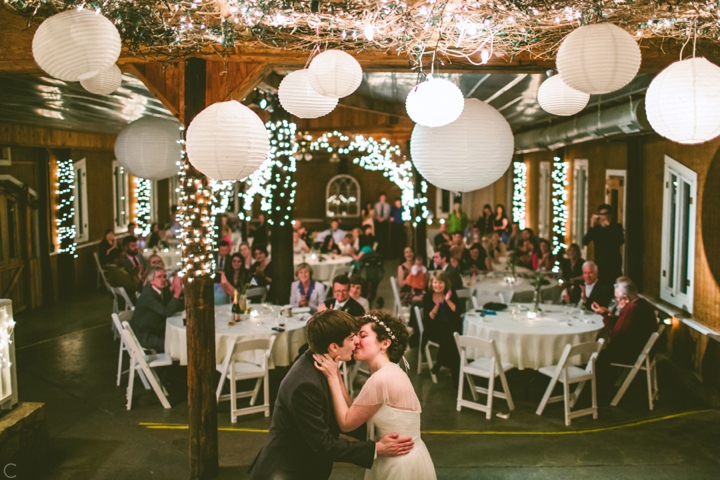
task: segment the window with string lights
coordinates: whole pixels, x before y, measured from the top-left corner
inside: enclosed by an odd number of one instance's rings
[[[339,217],[348,218],[359,217],[360,213],[360,186],[356,179],[349,175],[337,175],[328,182],[326,189],[326,217]]]

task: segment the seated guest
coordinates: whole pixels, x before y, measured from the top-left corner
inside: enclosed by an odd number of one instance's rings
[[[340,248],[338,244],[335,240],[333,235],[327,235],[323,241],[322,245],[320,249],[321,253],[331,253],[340,254]]]
[[[109,255],[109,261],[107,265],[106,278],[111,287],[120,287],[124,288],[133,305],[136,303],[137,297],[136,293],[140,290],[141,286],[140,279],[136,276],[131,276],[124,267],[124,256],[123,252],[117,249],[112,249]]]
[[[433,373],[437,374],[443,365],[452,371],[453,381],[457,386],[459,376],[459,366],[460,360],[457,347],[454,338],[454,332],[461,332],[461,321],[458,307],[459,301],[455,291],[451,286],[449,277],[444,273],[440,273],[430,281],[430,287],[423,299],[423,321],[425,328],[424,342],[428,340],[434,341],[440,345]]]
[[[434,241],[435,250],[438,250],[442,245],[451,243],[451,239],[448,233],[447,224],[441,222],[440,227],[440,232],[435,236]]]
[[[358,243],[359,249],[362,249],[362,247],[369,246],[372,250],[376,241],[375,237],[372,233],[373,228],[372,225],[367,224],[363,226],[363,233],[364,234],[360,235]]]
[[[468,261],[469,257],[469,252],[466,246],[465,241],[463,237],[462,232],[454,232],[451,236],[452,241],[451,246],[452,247],[454,246],[460,249],[461,253],[460,258],[460,264],[462,270],[464,268],[464,264]]]
[[[149,271],[152,267],[156,267],[165,269],[165,265],[163,259],[159,255],[155,254],[148,257],[148,266],[145,270],[141,276],[141,285],[144,287],[148,282],[147,278],[149,273]]]
[[[213,291],[214,295],[214,305],[223,305],[229,303],[230,299],[224,290],[222,283],[222,279],[223,273],[230,263],[230,244],[225,240],[220,240],[218,243],[218,250],[215,255],[215,270]]]
[[[140,278],[143,271],[146,266],[146,259],[139,253],[138,246],[138,240],[136,236],[129,235],[124,237],[122,243],[125,256],[124,266],[131,276]]]
[[[152,223],[151,226],[150,234],[147,241],[147,248],[154,248],[158,247],[158,244],[160,240],[159,229],[159,223]]]
[[[428,283],[428,278],[427,269],[424,265],[424,258],[420,255],[416,255],[414,259],[414,264],[410,270],[410,274],[405,278],[405,284],[411,287],[412,291],[412,302],[417,302],[421,301]]]
[[[347,233],[343,239],[338,246],[341,254],[348,256],[355,256],[354,239],[352,233]]]
[[[459,274],[464,270],[464,258],[463,258],[465,251],[463,248],[456,245],[450,247],[451,258],[450,256],[450,266],[456,269]]]
[[[363,284],[363,278],[356,274],[349,277],[350,287],[349,294],[350,298],[354,300],[361,305],[366,313],[370,309],[368,300],[362,296]]]
[[[519,253],[517,265],[529,269],[533,269],[533,258],[535,253],[534,244],[531,240],[524,240],[523,244]]]
[[[447,245],[443,245],[439,250],[434,253],[434,264],[437,268],[435,269],[441,270],[446,273],[450,282],[450,286],[455,290],[463,287],[462,280],[460,273],[450,264],[451,254],[450,249]]]
[[[312,279],[313,271],[312,267],[308,264],[303,262],[296,267],[295,274],[298,280],[292,283],[290,297],[290,305],[294,307],[309,307],[311,312],[315,313],[319,305],[325,302],[326,296],[325,286],[321,283]]]
[[[316,237],[319,241],[325,241],[328,236],[332,236],[335,243],[340,244],[345,237],[346,233],[345,231],[339,228],[339,220],[333,219],[330,224],[330,228],[329,229],[319,233]]]
[[[364,315],[365,311],[359,303],[349,296],[350,283],[348,277],[344,275],[339,275],[333,279],[333,291],[334,299],[330,299],[318,305],[318,312],[321,312],[330,309],[338,310],[346,312],[356,317]]]
[[[166,320],[170,316],[183,309],[184,303],[181,299],[182,287],[182,280],[179,276],[175,276],[170,290],[167,274],[164,269],[153,267],[148,276],[149,284],[145,286],[137,302],[130,324],[142,347],[152,349],[159,353],[164,352]]]
[[[112,229],[107,229],[104,236],[99,245],[98,259],[99,259],[101,265],[105,265],[109,263],[110,259],[111,252],[114,250],[118,250],[118,245],[117,240],[114,233]]]
[[[297,254],[309,251],[309,248],[305,242],[302,238],[298,230],[293,230],[293,252]]]
[[[589,311],[594,304],[607,308],[613,296],[613,290],[612,286],[598,283],[598,267],[593,261],[586,261],[582,267],[582,275],[583,281],[569,286],[562,293],[562,299],[565,304],[577,305],[581,301],[584,308]]]
[[[492,253],[493,261],[498,263],[500,258],[506,256],[507,252],[507,248],[505,244],[502,240],[501,234],[497,232],[492,232],[490,235],[489,245],[489,249],[488,254]]]
[[[539,239],[540,251],[533,254],[532,261],[532,266],[535,271],[539,270],[551,272],[555,262],[555,258],[552,253],[552,249],[549,241],[544,239]]]
[[[239,252],[243,260],[243,265],[246,270],[251,270],[254,263],[254,260],[251,248],[247,242],[242,242],[240,245],[238,252]]]
[[[469,254],[469,258],[466,264],[466,270],[472,275],[477,275],[479,272],[488,270],[487,261],[488,258],[487,253],[483,247],[479,243],[475,243],[470,247]]]
[[[271,287],[272,279],[270,276],[272,273],[272,262],[268,257],[267,251],[264,246],[262,247],[258,247],[253,249],[254,256],[256,260],[252,267],[251,274],[258,286],[267,288]]]
[[[480,242],[482,237],[480,230],[477,226],[473,226],[468,236],[465,240],[465,246],[467,249],[474,244]]]
[[[519,246],[522,240],[522,236],[517,223],[511,223],[511,228],[510,235],[508,240],[507,249],[510,250],[516,250]]]
[[[578,244],[573,243],[568,248],[565,254],[565,258],[560,258],[561,277],[566,285],[569,287],[583,280],[583,273],[582,268],[585,261],[582,257],[581,251]]]
[[[250,283],[251,277],[250,270],[245,268],[242,255],[240,253],[236,253],[231,256],[231,260],[226,267],[224,272],[220,272],[221,278],[221,288],[228,297],[233,297],[236,290],[242,290],[246,285]]]
[[[298,232],[300,238],[307,244],[311,242],[311,238],[310,234],[307,230],[302,224],[301,220],[294,220],[293,227],[294,231]]]
[[[521,231],[521,240],[517,247],[521,250],[525,250],[525,241],[530,241],[533,245],[533,252],[539,252],[539,242],[535,236],[534,232],[531,228],[527,228]]]
[[[412,301],[412,297],[414,296],[412,287],[405,282],[414,264],[414,253],[411,247],[405,247],[403,252],[404,262],[399,264],[397,271],[397,284],[399,291],[400,301],[403,306],[409,306]]]
[[[253,247],[261,248],[265,248],[268,244],[268,228],[265,219],[265,214],[261,212],[258,216],[258,224],[253,227],[251,225],[248,236],[253,238]]]

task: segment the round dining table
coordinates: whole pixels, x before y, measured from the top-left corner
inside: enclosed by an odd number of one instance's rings
[[[310,318],[309,314],[296,315],[292,317],[285,317],[280,314],[282,307],[277,306],[250,304],[251,313],[242,315],[242,320],[232,326],[228,324],[231,317],[231,305],[215,306],[215,337],[216,363],[220,364],[225,357],[228,338],[239,338],[243,340],[248,340],[268,338],[272,335],[277,335],[270,357],[270,368],[290,366],[298,354],[300,347],[306,343],[305,330],[306,321]],[[183,323],[184,311],[167,318],[165,338],[165,352],[182,365],[187,365],[187,341],[186,328]],[[249,356],[244,360],[261,363],[261,358],[250,358],[255,353],[249,352],[243,355]],[[284,332],[279,332],[272,329],[284,323]]]
[[[307,263],[313,268],[313,279],[320,281],[331,281],[337,267],[350,265],[353,260],[352,257],[333,254],[302,253],[294,255],[294,267],[296,268],[301,263]]]
[[[485,275],[480,275],[475,277],[465,276],[463,282],[465,287],[471,289],[481,306],[487,302],[500,302],[505,303],[532,302],[534,298],[534,289],[530,279],[519,277],[514,279],[510,275],[499,272],[491,272]],[[558,283],[556,279],[547,277],[545,280],[548,284],[541,286],[541,301],[550,301],[554,302],[559,298],[560,292]]]
[[[557,305],[540,305],[540,312],[532,312],[533,304],[510,304],[506,310],[497,312],[493,315],[485,315],[473,310],[465,313],[463,334],[495,341],[502,361],[511,363],[519,369],[534,369],[557,364],[566,345],[570,344],[574,345],[595,340],[603,325],[602,316],[589,312],[583,312],[573,307]],[[470,350],[467,355],[472,358],[477,352]]]

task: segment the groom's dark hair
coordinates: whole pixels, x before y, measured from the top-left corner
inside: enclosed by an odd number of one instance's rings
[[[307,323],[306,330],[306,334],[309,348],[313,353],[323,354],[328,352],[328,348],[330,344],[335,343],[341,347],[346,338],[357,331],[359,327],[358,321],[351,314],[338,310],[327,310],[318,313]]]

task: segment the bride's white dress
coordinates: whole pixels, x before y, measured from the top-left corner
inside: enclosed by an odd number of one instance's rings
[[[353,403],[357,405],[381,405],[379,409],[367,423],[368,440],[378,441],[387,433],[397,433],[401,436],[411,436],[414,441],[414,447],[408,454],[396,457],[377,457],[371,469],[366,471],[365,480],[383,479],[406,480],[436,480],[436,475],[433,463],[426,446],[421,438],[421,406],[413,387],[408,377],[397,364],[391,362],[384,366],[370,377]]]

